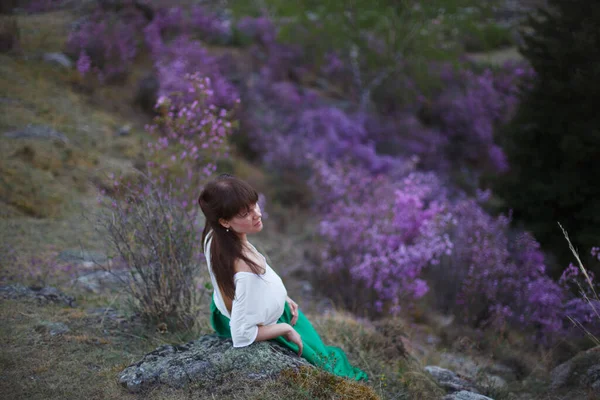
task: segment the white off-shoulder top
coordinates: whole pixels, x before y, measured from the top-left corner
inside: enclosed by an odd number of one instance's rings
[[[258,335],[258,325],[274,325],[283,313],[287,295],[286,289],[281,279],[275,271],[270,267],[265,258],[266,272],[260,276],[253,273],[243,271],[235,273],[234,277],[235,291],[235,296],[232,302],[232,310],[230,315],[225,304],[214,274],[212,270],[210,259],[210,245],[212,241],[212,234],[209,234],[204,247],[204,252],[212,284],[214,289],[213,298],[217,309],[224,315],[230,319],[230,328],[234,347],[244,347],[253,343]],[[249,244],[264,258],[251,243]]]

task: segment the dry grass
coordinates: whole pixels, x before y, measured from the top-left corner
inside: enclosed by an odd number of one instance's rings
[[[18,17],[18,23],[21,33],[21,46],[23,51],[28,53],[37,51],[52,52],[59,52],[63,50],[68,33],[69,25],[73,20],[73,16],[67,11],[56,11],[52,12],[29,15],[23,15]]]
[[[360,321],[346,313],[337,311],[327,316],[316,316],[310,319],[326,344],[341,347],[347,354],[352,364],[366,371],[370,378],[369,384],[381,398],[429,398],[433,399],[441,396],[443,392],[427,374],[423,372],[423,366],[407,352],[404,344],[406,340],[405,330],[402,323],[398,320],[387,320],[379,321],[375,324],[371,324],[366,321]]]
[[[365,385],[335,376],[318,369],[305,367],[297,371],[289,370],[283,371],[279,379],[270,382],[262,388],[258,393],[254,393],[248,398],[257,400],[262,399],[279,399],[283,398],[296,399],[324,399],[350,399],[379,400],[380,398],[373,389]]]
[[[117,384],[118,373],[144,354],[165,343],[180,343],[182,338],[167,334],[159,334],[150,329],[139,326],[126,329],[113,326],[106,320],[101,324],[98,318],[87,314],[82,308],[72,309],[54,305],[40,306],[27,302],[3,301],[0,305],[0,319],[3,323],[0,329],[2,348],[0,355],[0,366],[4,379],[0,383],[0,389],[7,399],[116,399],[129,398],[168,399],[173,400],[193,398],[244,399],[277,399],[286,398],[290,400],[311,399],[381,399],[373,388],[353,381],[337,377],[317,369],[303,369],[299,371],[286,371],[277,379],[259,382],[243,380],[236,376],[224,377],[212,387],[200,387],[193,384],[183,389],[157,387],[145,393],[135,395],[127,392]],[[69,326],[71,332],[53,337],[34,328],[42,321],[62,322]],[[95,302],[107,302],[104,298],[94,298]]]
[[[125,103],[128,97],[123,95],[126,89],[120,86],[112,87],[113,98],[100,100],[113,105],[102,108],[92,102],[89,96],[71,89],[77,77],[76,71],[71,71],[49,65],[38,59],[43,52],[61,51],[66,38],[68,25],[75,18],[66,11],[19,17],[23,51],[22,55],[0,55],[0,136],[5,132],[19,130],[30,124],[47,126],[65,135],[69,143],[64,143],[42,139],[0,139],[0,242],[22,254],[32,254],[52,248],[64,249],[82,246],[93,249],[97,246],[97,236],[83,217],[91,207],[95,207],[96,187],[109,186],[109,174],[130,173],[135,159],[144,147],[143,123],[148,120],[145,116],[130,121],[124,114],[132,115],[132,106]],[[116,137],[115,132],[128,122],[133,127],[128,137]],[[122,113],[110,113],[105,110],[115,105],[117,99],[116,105]]]
[[[0,390],[5,398],[16,399],[49,399],[102,398],[111,399],[121,398],[122,392],[116,384],[112,366],[132,361],[139,352],[132,354],[114,345],[110,346],[107,339],[100,337],[94,341],[94,334],[86,332],[87,328],[81,322],[81,318],[71,319],[63,315],[60,319],[61,308],[54,306],[39,308],[33,305],[10,301],[6,301],[0,304],[0,316],[3,323],[0,332],[2,347],[0,362],[3,377]],[[52,337],[45,333],[35,331],[34,327],[42,319],[57,322],[66,322],[72,331],[67,335]]]
[[[87,179],[88,171],[98,163],[98,158],[93,154],[87,154],[69,145],[59,141],[47,142],[42,142],[29,139],[4,139],[0,145],[0,176],[1,174],[0,196],[6,202],[16,207],[25,214],[37,217],[48,217],[58,215],[61,210],[61,205],[70,197],[73,192],[85,192],[87,188]]]

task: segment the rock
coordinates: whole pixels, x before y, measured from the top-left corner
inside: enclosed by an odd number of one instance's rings
[[[551,373],[551,387],[556,389],[566,385],[568,379],[571,373],[572,367],[570,360],[554,368]]]
[[[425,340],[427,344],[431,346],[435,346],[439,344],[441,341],[441,339],[437,336],[432,334],[428,334]]]
[[[29,299],[37,301],[39,304],[60,303],[73,307],[75,306],[75,301],[74,297],[65,294],[53,287],[45,287],[41,288],[31,287],[27,287],[21,284],[14,284],[10,285],[0,286],[0,298],[17,300],[24,299]]]
[[[552,370],[551,375],[551,388],[555,390],[565,388],[588,390],[595,394],[600,394],[600,345],[585,351],[581,352],[566,362],[559,365]]]
[[[113,288],[117,288],[128,283],[131,278],[130,271],[126,270],[115,271],[99,270],[78,277],[72,281],[73,284],[93,293],[99,293],[106,289]]]
[[[116,133],[117,136],[127,136],[130,134],[131,130],[131,126],[128,124],[127,124],[118,129]]]
[[[60,335],[69,332],[70,330],[66,324],[58,322],[41,321],[34,329],[38,332],[45,332],[53,336]]]
[[[478,374],[480,369],[474,361],[470,358],[466,356],[459,354],[452,353],[448,352],[449,353],[441,353],[440,360],[443,365],[459,373],[468,377],[473,378]]]
[[[60,252],[58,256],[59,260],[66,262],[77,262],[82,264],[87,267],[91,267],[95,265],[99,265],[106,264],[109,258],[104,253],[100,252],[81,249],[69,249]]]
[[[506,381],[513,381],[517,380],[517,375],[514,369],[504,364],[498,363],[485,367],[484,370],[485,372],[502,378]]]
[[[69,57],[62,53],[53,53],[45,53],[41,58],[46,62],[60,66],[69,69],[73,68],[73,63]]]
[[[442,398],[444,399],[441,400],[493,400],[492,398],[476,393],[462,390],[458,392],[450,394]]]
[[[50,127],[42,125],[36,125],[28,124],[24,129],[4,133],[4,137],[8,138],[21,139],[54,139],[59,140],[66,143],[70,140],[62,133],[57,131]]]
[[[468,381],[460,377],[455,373],[447,369],[442,368],[438,366],[427,366],[423,369],[430,374],[433,378],[441,387],[450,392],[468,390],[466,391],[478,392],[476,388]]]
[[[588,369],[582,379],[585,386],[589,387],[597,393],[600,393],[600,364],[594,365]]]
[[[304,280],[300,282],[302,292],[304,295],[308,295],[312,294],[314,290],[312,284],[308,281]]]
[[[305,359],[297,356],[290,350],[274,342],[268,341],[257,342],[249,346],[241,348],[233,348],[231,340],[220,338],[215,334],[204,336],[197,340],[178,346],[164,345],[146,355],[138,362],[129,366],[119,374],[119,383],[131,392],[137,392],[158,385],[166,385],[171,387],[180,388],[191,382],[202,385],[215,385],[215,381],[225,378],[229,379],[261,380],[275,376],[284,369],[311,366]]]
[[[119,335],[131,330],[144,324],[138,312],[131,315],[126,315],[114,308],[108,307],[97,307],[95,308],[89,308],[85,310],[87,314],[103,327],[105,333],[112,331],[112,335]]]
[[[507,385],[507,383],[505,379],[499,376],[495,375],[488,374],[484,374],[479,383],[479,386],[482,386],[489,389],[490,388],[501,388]]]

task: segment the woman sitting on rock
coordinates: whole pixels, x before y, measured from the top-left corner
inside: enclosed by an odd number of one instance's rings
[[[211,304],[211,324],[219,336],[232,339],[234,347],[245,347],[255,342],[273,339],[291,349],[311,363],[337,375],[358,380],[368,379],[366,373],[350,364],[342,349],[334,346],[325,346],[310,322],[292,299],[288,297],[286,289],[280,277],[268,264],[265,257],[248,241],[247,235],[260,232],[263,228],[257,193],[248,183],[225,173],[207,184],[200,195],[198,201],[206,220],[202,241],[214,292]]]

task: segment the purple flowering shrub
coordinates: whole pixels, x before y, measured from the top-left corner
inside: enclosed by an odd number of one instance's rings
[[[84,75],[91,71],[97,74],[102,81],[120,78],[126,75],[140,50],[145,46],[153,57],[162,78],[166,81],[162,91],[164,95],[178,89],[173,81],[181,81],[184,75],[200,71],[205,75],[211,76],[214,82],[214,89],[217,93],[216,102],[221,105],[228,104],[238,96],[232,93],[234,89],[218,72],[215,66],[217,60],[206,52],[199,42],[188,38],[201,39],[207,41],[221,41],[229,35],[230,29],[227,22],[221,19],[215,14],[200,6],[193,6],[189,10],[179,7],[163,8],[157,9],[151,23],[131,3],[119,12],[104,11],[99,5],[94,11],[79,27],[70,34],[66,45],[68,53],[78,60],[77,64],[79,72]],[[173,69],[173,73],[167,74],[165,70]]]
[[[211,80],[210,101],[216,106],[232,109],[239,98],[238,90],[221,73],[220,59],[211,55],[199,42],[191,40],[183,35],[166,45],[160,41],[160,51],[153,51],[155,58],[155,66],[160,84],[159,96],[165,96],[171,93],[180,93],[179,101],[189,102],[190,97],[194,97],[194,93],[188,93],[189,88],[186,81],[181,78],[188,74],[199,73]]]
[[[258,17],[253,17],[245,16],[238,21],[236,25],[237,30],[252,42],[259,44],[265,47],[269,47],[276,43],[277,39],[277,30],[273,23],[269,18],[264,16]]]
[[[590,302],[568,289],[574,277],[581,277],[581,272],[571,265],[557,284],[546,273],[545,258],[537,241],[528,232],[514,233],[510,227],[510,218],[505,216],[492,217],[485,212],[474,199],[460,199],[449,209],[456,220],[449,233],[454,246],[452,254],[443,258],[440,263],[429,268],[426,277],[436,295],[437,306],[462,317],[462,321],[477,327],[499,327],[505,324],[530,332],[536,342],[550,344],[564,335],[573,335],[574,331],[569,318],[574,318],[587,330],[598,332],[598,318],[594,319],[593,308],[598,299],[588,292]]]
[[[340,108],[328,104],[326,100],[314,91],[307,89],[302,90],[290,82],[271,83],[267,77],[244,93],[244,102],[246,106],[241,115],[241,126],[250,139],[250,146],[266,164],[277,168],[298,171],[311,170],[311,159],[325,160],[332,162],[347,157],[353,158],[355,162],[373,172],[383,172],[402,164],[400,159],[376,153],[374,142],[365,127],[366,120],[361,113],[344,111]]]
[[[151,51],[160,51],[163,39],[167,40],[185,32],[187,27],[184,21],[184,10],[180,7],[171,7],[169,8],[161,8],[157,10],[153,19],[153,20],[144,27],[144,33],[146,44]]]
[[[140,34],[146,21],[143,15],[133,7],[127,7],[119,13],[104,11],[98,7],[78,28],[70,33],[66,45],[66,52],[78,60],[76,65],[83,76],[90,71],[94,72],[102,82],[120,79],[127,75],[137,55],[141,43]]]
[[[219,18],[216,14],[201,6],[196,5],[191,8],[189,22],[191,32],[198,32],[200,38],[206,41],[221,42],[228,39],[231,34],[231,27],[229,21]]]
[[[550,344],[571,330],[568,317],[571,312],[586,329],[596,331],[598,319],[593,318],[593,307],[585,304],[547,276],[544,256],[537,241],[528,233],[514,233],[510,227],[510,218],[505,216],[493,217],[487,214],[477,201],[463,196],[451,200],[441,180],[433,173],[416,172],[409,162],[405,166],[403,179],[390,179],[388,174],[376,174],[345,162],[329,163],[316,159],[310,186],[315,193],[315,209],[321,220],[319,232],[323,242],[322,261],[327,273],[323,281],[346,282],[334,292],[348,308],[359,307],[374,315],[398,312],[402,306],[409,306],[429,291],[437,307],[460,317],[465,323],[480,328],[510,326],[530,333],[536,342]],[[577,271],[572,269],[565,276],[565,282]]]
[[[29,13],[37,13],[46,12],[58,9],[60,7],[65,3],[65,0],[31,0],[27,2],[24,8]]]
[[[496,143],[495,130],[509,121],[515,113],[521,87],[534,72],[529,66],[508,62],[496,71],[485,69],[482,73],[478,74],[468,69],[461,69],[458,73],[449,69],[442,73],[442,80],[448,89],[438,98],[434,107],[439,115],[439,129],[446,143],[445,155],[456,165],[466,165],[477,170],[485,170],[495,172],[504,172],[508,167],[505,154]]]
[[[440,264],[431,267],[427,275],[437,294],[436,300],[441,308],[461,316],[463,321],[476,327],[499,326],[506,322],[527,329],[531,328],[541,335],[551,335],[560,331],[562,327],[562,308],[563,294],[559,287],[545,274],[544,258],[539,248],[539,244],[527,233],[521,233],[513,237],[509,230],[510,218],[501,215],[495,218],[487,214],[474,199],[463,198],[454,202],[450,210],[455,221],[448,233],[454,245],[453,253],[444,258]]]
[[[150,175],[156,182],[163,186],[167,184],[173,187],[173,191],[181,198],[184,207],[192,204],[198,189],[216,170],[216,164],[220,157],[228,157],[228,146],[226,140],[234,128],[231,112],[215,106],[214,93],[211,79],[196,73],[192,75],[185,75],[181,83],[187,85],[182,92],[173,92],[167,97],[160,97],[157,104],[158,115],[154,120],[154,124],[148,127],[148,132],[159,136],[157,140],[148,144],[150,159],[147,164],[150,169]]]
[[[467,67],[456,70],[450,65],[437,66],[444,88],[431,102],[425,121],[438,131],[442,154],[434,154],[435,157],[443,156],[455,167],[467,166],[471,169],[478,171],[503,172],[508,168],[506,157],[502,150],[496,143],[495,130],[510,120],[515,111],[521,86],[532,73],[532,69],[526,66],[510,62],[495,71],[488,68],[479,73]]]
[[[595,279],[593,272],[587,269],[581,264],[577,267],[571,263],[563,272],[559,280],[559,284],[568,293],[570,298],[565,305],[565,312],[566,316],[569,320],[571,328],[570,335],[585,334],[592,337],[597,341],[600,337],[600,299],[598,295],[600,292],[600,286]],[[600,247],[593,247],[590,252],[592,262],[596,262],[600,261]]]
[[[204,41],[211,42],[223,42],[230,34],[231,29],[228,22],[220,18],[214,13],[203,7],[198,5],[194,5],[188,8],[178,6],[158,8],[152,21],[146,28],[158,34],[162,37],[167,40],[174,38],[180,35],[192,35]]]
[[[247,16],[242,18],[237,22],[236,27],[238,34],[244,38],[242,41],[251,42],[250,52],[259,68],[263,79],[268,79],[273,82],[282,81],[289,79],[299,80],[302,75],[309,69],[306,60],[306,55],[304,50],[299,44],[283,43],[278,40],[279,28],[268,18],[263,16],[259,17],[249,17]]]
[[[311,183],[320,200],[318,207],[321,212],[320,235],[324,238],[323,262],[329,273],[348,281],[340,295],[348,306],[359,304],[374,315],[386,312],[394,314],[400,311],[401,307],[425,295],[429,286],[421,277],[421,271],[429,264],[438,262],[440,256],[451,251],[452,243],[444,232],[451,219],[446,200],[441,192],[439,183],[433,174],[410,172],[401,181],[393,182],[383,175],[373,175],[367,170],[340,163],[330,166],[323,162],[316,162],[317,171]]]

